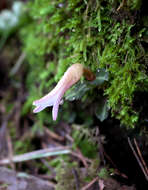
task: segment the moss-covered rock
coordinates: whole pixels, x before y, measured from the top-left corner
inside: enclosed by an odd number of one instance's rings
[[[29,64],[28,68],[29,72],[26,82],[28,86],[30,94],[27,102],[24,107],[24,113],[27,113],[31,105],[33,99],[39,98],[44,93],[50,90],[53,86],[54,82],[58,81],[67,67],[74,63],[78,62],[90,67],[92,71],[96,72],[100,68],[106,69],[109,73],[109,80],[106,84],[85,93],[85,100],[89,99],[90,108],[94,101],[96,103],[98,94],[105,94],[108,100],[108,104],[111,109],[112,115],[120,120],[122,125],[123,124],[128,127],[133,127],[138,124],[139,110],[134,109],[133,100],[135,92],[143,90],[147,91],[148,81],[146,64],[147,60],[145,42],[146,44],[146,16],[143,10],[143,0],[131,0],[127,1],[113,0],[95,0],[91,1],[83,0],[71,0],[67,1],[63,0],[50,1],[46,0],[35,0],[28,3],[28,11],[32,22],[21,30],[21,36],[24,46]],[[51,117],[48,121],[51,122]]]

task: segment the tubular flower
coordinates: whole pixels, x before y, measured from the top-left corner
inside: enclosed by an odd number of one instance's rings
[[[37,113],[41,111],[47,107],[53,106],[52,113],[53,120],[56,120],[58,112],[59,106],[59,105],[62,100],[61,100],[65,92],[74,84],[78,82],[85,71],[85,70],[82,64],[77,64],[79,63],[75,64],[74,64],[68,68],[61,79],[57,84],[53,90],[46,95],[40,99],[33,102],[33,105],[37,107],[32,111],[35,113]]]

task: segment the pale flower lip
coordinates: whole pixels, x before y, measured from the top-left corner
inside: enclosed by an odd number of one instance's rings
[[[74,64],[68,68],[61,79],[57,84],[53,90],[46,95],[40,99],[33,102],[33,105],[37,107],[32,111],[35,113],[37,113],[41,111],[47,107],[53,106],[52,112],[52,116],[53,120],[56,120],[57,118],[59,106],[63,96],[66,91],[74,84],[79,81],[84,72],[84,68],[82,64],[76,63],[78,64]]]

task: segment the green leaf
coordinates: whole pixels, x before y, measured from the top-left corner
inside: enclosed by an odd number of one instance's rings
[[[104,179],[108,178],[108,174],[109,176],[107,169],[105,168],[101,168],[101,169],[98,174],[99,177]]]
[[[91,89],[93,89],[95,87],[104,83],[104,81],[107,81],[108,79],[108,72],[104,69],[100,69],[96,74],[96,79],[94,81],[90,82],[87,81],[79,82],[66,93],[65,98],[67,100],[72,101],[77,100],[82,98],[85,93]]]
[[[98,69],[98,70],[96,74],[96,79],[89,84],[94,85],[100,85],[104,83],[106,81],[108,81],[109,77],[109,73],[104,69]]]
[[[103,121],[108,117],[108,114],[109,108],[107,104],[107,100],[104,98],[102,98],[98,105],[98,106],[95,113],[97,118],[102,122]]]
[[[87,85],[88,84],[81,82],[79,82],[67,92],[65,96],[65,99],[71,101],[77,100],[82,98],[82,97],[85,93],[86,92],[90,89]]]

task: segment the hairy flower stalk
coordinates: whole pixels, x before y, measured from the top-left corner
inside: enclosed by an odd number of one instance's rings
[[[85,69],[83,65],[81,64],[72,64],[74,65],[70,66],[64,74],[60,81],[57,84],[53,90],[46,95],[40,99],[33,102],[33,106],[34,105],[37,107],[32,111],[35,113],[37,113],[41,111],[47,107],[53,106],[52,113],[53,120],[56,120],[57,118],[58,111],[59,107],[59,105],[64,94],[72,85],[78,82],[83,74],[86,73],[86,78],[88,78],[88,80],[92,80],[92,73],[89,71],[91,74],[91,75],[88,76],[88,69]]]

